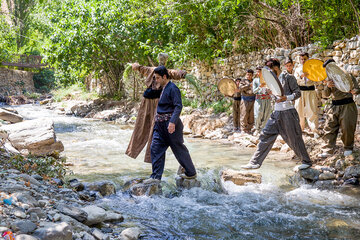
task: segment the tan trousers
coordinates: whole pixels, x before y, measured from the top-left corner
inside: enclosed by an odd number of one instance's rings
[[[241,100],[233,100],[233,122],[234,128],[240,128],[241,126],[240,122],[240,118],[241,108],[240,110],[241,104]]]
[[[150,150],[150,146],[151,142],[154,123],[154,118],[158,102],[159,99],[151,99],[143,98],[140,106],[135,125],[134,130],[132,135],[127,149],[125,154],[133,158],[135,158],[138,156],[145,146],[147,142],[148,144],[144,161],[151,163]]]
[[[250,131],[254,125],[254,102],[256,101],[249,101],[241,100],[241,123],[242,131]]]
[[[310,90],[312,91],[301,91],[301,97],[295,101],[295,107],[299,115],[301,129],[304,130],[306,122],[306,119],[308,125],[312,132],[317,132],[318,128],[318,99],[317,94],[315,90]]]
[[[355,103],[350,103],[343,105],[332,105],[327,114],[326,121],[324,129],[325,134],[324,135],[324,139],[326,143],[324,150],[329,153],[332,153],[336,144],[336,141],[339,130],[340,129],[342,133],[341,139],[343,143],[346,150],[352,150],[354,143],[354,134],[356,129],[357,117],[357,108]]]

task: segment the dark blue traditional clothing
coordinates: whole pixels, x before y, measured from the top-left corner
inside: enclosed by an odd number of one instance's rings
[[[152,173],[151,178],[157,179],[161,179],[163,173],[165,162],[165,154],[168,147],[170,147],[179,163],[185,170],[185,174],[188,176],[195,176],[196,171],[188,150],[184,144],[183,133],[183,125],[179,117],[182,109],[181,93],[178,87],[170,81],[165,87],[160,98],[157,109],[157,114],[155,117],[155,123],[151,147]],[[168,126],[170,122],[175,124],[175,132],[171,134],[168,131]]]

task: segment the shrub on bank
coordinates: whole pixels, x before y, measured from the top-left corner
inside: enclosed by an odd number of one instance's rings
[[[0,164],[4,170],[9,169],[14,169],[18,170],[23,173],[31,175],[33,174],[37,174],[45,178],[64,178],[65,175],[68,169],[65,165],[66,159],[64,158],[60,158],[57,156],[47,156],[43,157],[27,156],[23,156],[19,154],[11,154],[10,156],[2,152],[0,155]]]
[[[99,98],[98,94],[94,92],[90,92],[86,90],[85,85],[84,87],[81,83],[77,83],[67,87],[61,87],[57,89],[51,91],[54,100],[58,102],[65,100],[93,100]]]

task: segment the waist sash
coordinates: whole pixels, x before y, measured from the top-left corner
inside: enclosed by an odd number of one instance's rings
[[[299,86],[300,90],[303,91],[310,91],[315,90],[315,86]]]
[[[162,122],[169,121],[171,119],[172,113],[167,113],[161,114],[157,113],[155,116],[155,122]]]
[[[255,96],[241,96],[241,99],[245,101],[255,101]]]
[[[339,100],[332,100],[332,104],[336,106],[337,105],[343,105],[351,103],[355,102],[354,101],[352,97],[350,98],[346,98]]]

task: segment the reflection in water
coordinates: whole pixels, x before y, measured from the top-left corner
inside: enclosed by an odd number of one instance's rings
[[[118,195],[99,201],[102,205],[122,212],[126,219],[120,228],[136,226],[143,230],[143,239],[334,239],[360,239],[360,220],[359,195],[346,195],[342,193],[319,190],[306,186],[295,188],[288,183],[288,175],[293,174],[294,162],[287,161],[287,157],[278,153],[273,153],[259,170],[263,177],[263,183],[258,185],[237,186],[230,182],[225,183],[224,187],[228,194],[224,194],[219,184],[219,172],[225,168],[240,169],[241,164],[246,164],[254,150],[242,150],[235,146],[218,144],[202,140],[186,139],[186,144],[197,168],[202,187],[178,192],[175,188],[175,178],[178,164],[171,151],[167,152],[165,171],[163,179],[163,195],[151,197],[132,197],[119,191]],[[42,117],[54,119],[58,139],[64,143],[66,156],[69,162],[75,164],[72,168],[78,178],[88,181],[109,179],[120,185],[133,177],[148,177],[151,172],[151,165],[143,162],[143,152],[135,161],[124,154],[132,132],[131,128],[103,122],[57,115],[38,106],[25,105],[16,108],[20,113],[30,119]]]

